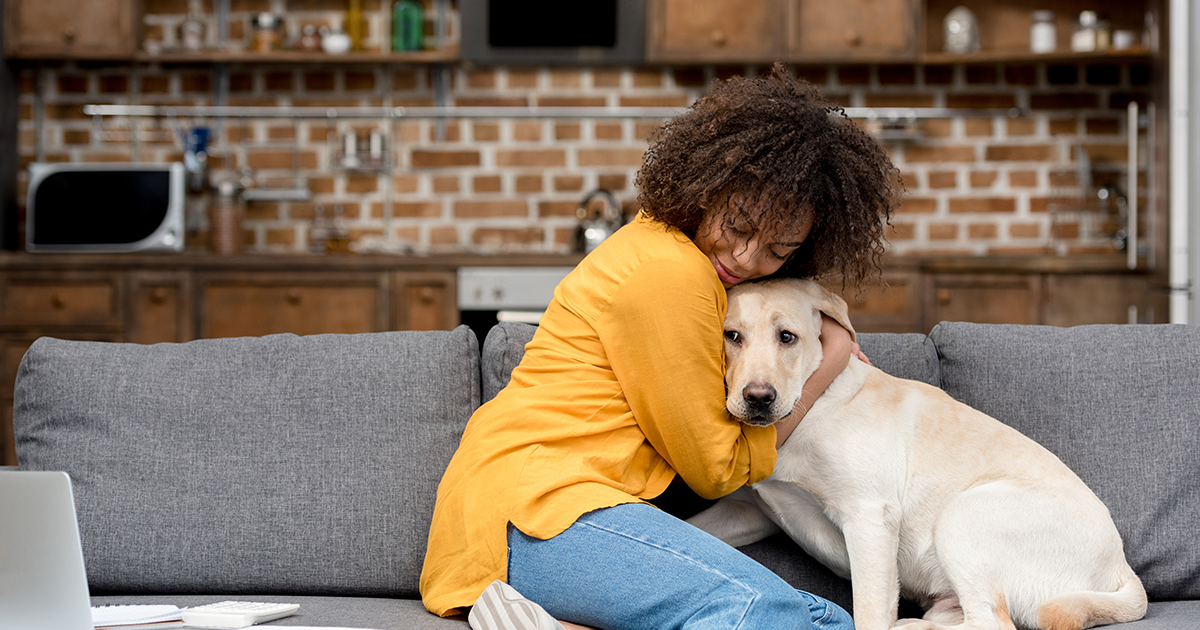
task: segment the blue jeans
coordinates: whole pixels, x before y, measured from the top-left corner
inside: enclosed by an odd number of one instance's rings
[[[609,630],[674,629],[705,630],[786,630],[853,630],[853,621],[846,611],[830,601],[792,588],[782,579],[742,553],[685,522],[645,504],[626,504],[587,513],[563,533],[547,541],[530,537],[509,525],[508,583],[527,598],[539,604],[557,619]]]

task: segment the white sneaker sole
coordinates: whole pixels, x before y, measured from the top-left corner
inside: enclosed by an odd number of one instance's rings
[[[497,580],[486,588],[470,611],[468,618],[469,624],[473,630],[564,630],[563,626],[555,620],[537,604],[523,597],[514,589],[505,583]]]

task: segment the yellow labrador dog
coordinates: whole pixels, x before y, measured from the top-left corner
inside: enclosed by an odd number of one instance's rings
[[[1144,616],[1148,601],[1142,584],[1123,556],[1122,540],[1103,502],[1057,457],[1017,431],[923,383],[895,378],[852,357],[849,364],[813,406],[780,450],[773,476],[728,496],[689,521],[736,547],[757,541],[782,529],[811,555],[851,582],[856,630],[882,630],[904,622],[906,629],[956,627],[962,630],[1029,628],[1076,630],[1094,625],[1137,620]],[[853,332],[844,300],[813,282],[799,280],[773,280],[741,285],[730,291],[726,326],[728,412],[748,424],[769,425],[790,414],[804,384],[822,360],[819,332],[823,313]],[[901,591],[928,609],[923,620],[896,621]]]

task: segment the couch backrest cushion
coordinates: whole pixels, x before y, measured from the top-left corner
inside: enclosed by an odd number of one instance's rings
[[[39,339],[23,358],[16,381],[15,418],[18,458],[23,469],[66,470],[73,479],[86,564],[93,593],[280,593],[415,597],[437,484],[479,399],[478,343],[468,327],[450,331],[218,339],[152,346]]]
[[[512,371],[523,357],[525,345],[531,340],[537,329],[534,325],[514,322],[501,322],[490,329],[486,335],[483,344],[481,369],[482,375],[482,401],[486,402],[492,399],[509,381]]]
[[[1127,558],[1142,579],[1152,599],[1200,599],[1200,477],[1200,328],[1174,325],[1046,327],[942,323],[930,333],[940,356],[943,388],[954,397],[1018,429],[1060,457],[1105,501],[1124,540]]]
[[[936,386],[940,386],[940,370],[937,354],[933,344],[927,336],[919,334],[874,333],[859,333],[856,338],[863,352],[874,366],[893,376],[919,381]]]
[[[874,365],[894,376],[921,381],[936,386],[940,384],[938,357],[931,341],[924,334],[859,333],[857,337],[861,348]],[[491,400],[508,382],[512,371],[523,357],[525,345],[532,339],[536,327],[528,324],[505,322],[496,325],[488,332],[484,341],[482,361],[483,401]]]

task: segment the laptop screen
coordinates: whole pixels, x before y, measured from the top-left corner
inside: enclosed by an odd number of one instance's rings
[[[5,627],[27,630],[93,630],[89,593],[69,476],[62,472],[0,471],[0,612]]]

